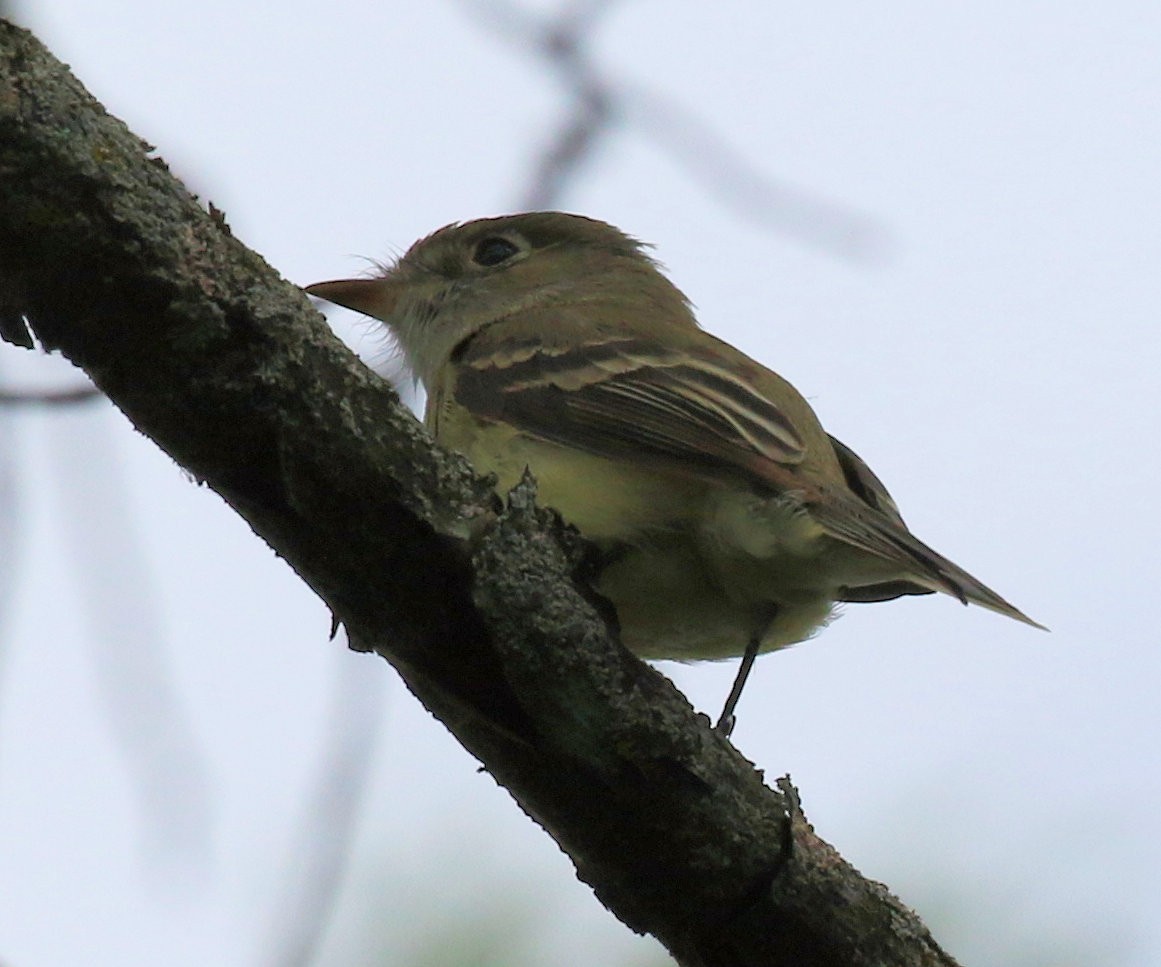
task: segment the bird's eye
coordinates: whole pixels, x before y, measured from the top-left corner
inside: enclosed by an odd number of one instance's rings
[[[478,243],[473,254],[473,261],[477,264],[483,266],[494,266],[500,264],[519,252],[518,247],[507,239],[500,237],[488,237]]]

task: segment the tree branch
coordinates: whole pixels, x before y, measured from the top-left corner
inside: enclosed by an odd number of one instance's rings
[[[810,830],[787,780],[776,791],[660,674],[623,650],[579,579],[589,559],[584,544],[550,512],[536,508],[530,481],[518,487],[503,507],[462,458],[437,447],[384,383],[341,345],[303,295],[233,237],[219,211],[206,212],[144,144],[105,111],[27,32],[0,22],[0,331],[19,343],[26,323],[44,347],[65,353],[146,434],[241,514],[329,606],[360,649],[376,651],[394,665],[417,697],[564,848],[603,903],[632,929],[656,935],[685,965],[951,965],[917,918],[881,886],[862,878]]]

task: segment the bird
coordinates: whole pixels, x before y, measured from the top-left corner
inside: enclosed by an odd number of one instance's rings
[[[716,728],[727,736],[734,730],[738,702],[757,656],[808,639],[831,621],[840,605],[940,592],[1038,628],[1044,627],[912,534],[884,484],[851,448],[827,432],[807,400],[784,378],[701,327],[689,302],[641,242],[605,221],[562,212],[528,212],[450,224],[419,240],[379,275],[310,284],[305,292],[384,323],[411,372],[427,392],[425,424],[440,443],[461,453],[503,493],[531,470],[541,502],[555,509],[599,550],[601,563],[593,588],[614,606],[621,642],[641,658],[688,660],[742,658]]]

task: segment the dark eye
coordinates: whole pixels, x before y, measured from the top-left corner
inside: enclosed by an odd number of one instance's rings
[[[488,237],[478,242],[473,255],[473,261],[477,264],[483,266],[495,266],[505,261],[519,252],[518,247],[510,241],[501,237]]]

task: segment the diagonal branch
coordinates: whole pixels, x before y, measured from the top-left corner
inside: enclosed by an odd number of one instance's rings
[[[205,211],[143,143],[114,119],[26,32],[0,22],[0,312],[10,335],[24,319],[43,346],[63,352],[146,434],[243,516],[329,606],[360,649],[377,652],[393,664],[414,693],[568,853],[603,903],[633,930],[652,932],[686,965],[952,965],[913,914],[878,885],[862,878],[807,826],[788,781],[775,790],[658,673],[623,650],[576,578],[588,562],[584,546],[551,513],[537,508],[528,481],[502,506],[459,456],[438,449],[388,387],[345,349],[300,292],[233,237],[219,211]]]

